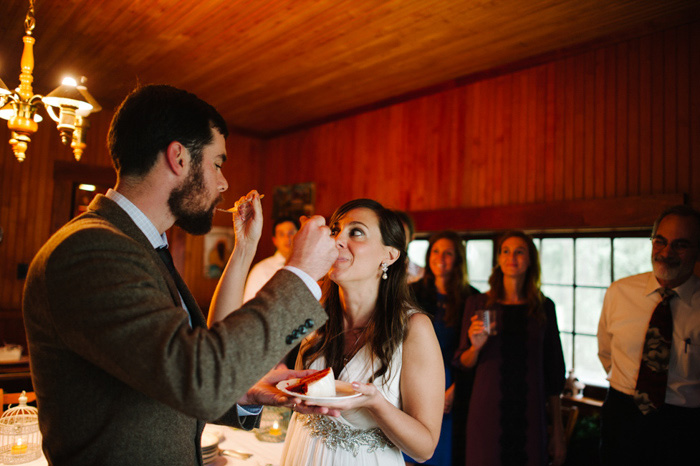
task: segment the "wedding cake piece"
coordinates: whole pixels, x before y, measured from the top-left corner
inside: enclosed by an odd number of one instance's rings
[[[326,368],[326,369],[316,372],[300,379],[296,383],[289,385],[286,389],[291,392],[313,397],[329,397],[336,396],[335,380],[332,368]]]

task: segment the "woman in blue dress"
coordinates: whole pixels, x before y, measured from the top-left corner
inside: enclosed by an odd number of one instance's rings
[[[452,359],[458,345],[465,301],[468,297],[479,293],[468,281],[464,243],[454,231],[444,231],[431,236],[426,254],[426,265],[424,277],[411,285],[412,290],[419,306],[432,317],[434,329],[439,342],[442,354],[446,379],[444,412],[439,442],[433,456],[423,464],[438,466],[456,466],[463,463],[463,457],[466,422],[466,412],[471,384],[470,373],[453,367]],[[411,458],[407,457],[407,462],[413,462]]]

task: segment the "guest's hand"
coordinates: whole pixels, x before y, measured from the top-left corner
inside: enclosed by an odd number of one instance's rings
[[[263,221],[262,208],[259,194],[256,190],[252,190],[246,196],[242,196],[234,205],[233,219],[233,223],[236,245],[240,247],[247,247],[255,250],[261,236]]]
[[[242,406],[247,405],[258,405],[281,406],[291,408],[298,412],[305,414],[319,414],[333,416],[339,416],[340,412],[338,409],[325,407],[309,406],[303,403],[301,399],[288,396],[276,388],[277,383],[281,381],[293,378],[301,378],[317,371],[315,370],[305,370],[301,371],[284,369],[274,369],[269,372],[252,387],[248,391],[242,398],[238,400],[237,404]]]
[[[338,251],[336,247],[335,239],[331,235],[330,229],[325,223],[325,219],[320,216],[313,216],[304,222],[301,228],[294,237],[292,245],[292,251],[289,259],[287,265],[298,268],[306,273],[316,281],[322,278],[329,270],[338,257]]]
[[[479,320],[475,314],[471,318],[471,324],[468,330],[468,334],[471,342],[472,347],[476,350],[480,350],[484,345],[488,339],[488,335],[483,321]]]

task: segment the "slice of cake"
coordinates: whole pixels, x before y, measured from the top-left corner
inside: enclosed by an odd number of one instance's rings
[[[316,372],[300,379],[295,383],[289,385],[286,389],[291,392],[313,397],[329,397],[336,396],[335,382],[334,375],[332,368],[326,368],[326,369]]]

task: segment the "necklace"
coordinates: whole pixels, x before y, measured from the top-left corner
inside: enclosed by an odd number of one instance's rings
[[[361,332],[357,333],[357,329],[353,329],[349,332],[356,334],[354,343],[350,351],[343,355],[343,363],[344,367],[349,361],[356,353],[358,349],[358,344],[363,338],[367,327],[363,327]]]

